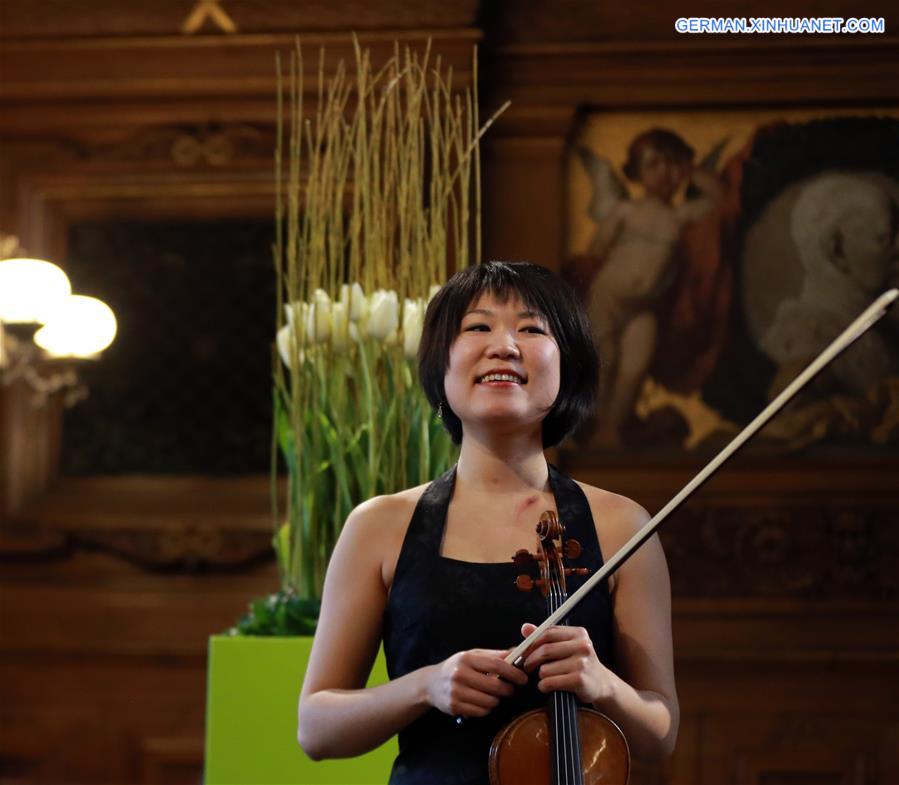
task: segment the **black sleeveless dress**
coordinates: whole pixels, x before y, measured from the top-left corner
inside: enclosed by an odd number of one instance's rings
[[[448,507],[454,489],[456,466],[430,484],[417,504],[400,553],[384,619],[384,645],[389,676],[392,680],[422,667],[440,662],[459,651],[474,648],[507,649],[522,641],[520,629],[524,622],[540,623],[547,616],[545,600],[538,590],[524,594],[513,585],[518,571],[511,561],[502,563],[473,563],[440,556],[440,551]],[[488,753],[495,734],[513,718],[531,709],[545,706],[546,697],[536,689],[536,674],[532,674],[531,683],[500,703],[486,718],[467,718],[460,727],[451,716],[432,708],[399,733],[399,750],[389,782],[393,785],[488,785]],[[566,526],[566,536],[579,540],[585,552],[571,564],[590,568],[592,574],[604,564],[588,502],[579,486],[550,464],[549,477],[560,521]],[[600,660],[611,666],[612,648],[612,606],[606,583],[593,590],[568,618],[569,624],[587,628]],[[570,594],[587,578],[573,576],[567,580]]]

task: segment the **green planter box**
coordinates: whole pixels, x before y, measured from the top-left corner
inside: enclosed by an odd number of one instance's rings
[[[212,636],[209,641],[205,763],[205,785],[327,785],[385,785],[398,748],[395,737],[374,751],[356,758],[315,762],[306,757],[297,742],[297,702],[312,643],[312,637],[246,637]],[[388,681],[383,650],[375,662],[369,682],[373,685]]]

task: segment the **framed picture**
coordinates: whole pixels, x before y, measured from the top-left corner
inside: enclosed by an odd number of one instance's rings
[[[696,449],[717,447],[745,424],[885,289],[899,284],[899,110],[819,110],[780,112],[585,113],[568,151],[568,252],[562,271],[584,296],[602,359],[600,403],[595,420],[576,439],[599,450],[668,445]],[[837,444],[895,450],[899,445],[899,311],[898,307],[834,362],[763,431],[758,448],[786,451]]]

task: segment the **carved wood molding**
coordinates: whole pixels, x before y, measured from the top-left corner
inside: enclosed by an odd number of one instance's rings
[[[153,530],[106,530],[57,532],[42,529],[0,537],[0,562],[52,562],[72,558],[82,551],[94,551],[117,557],[123,561],[147,571],[192,574],[198,572],[225,572],[247,570],[273,559],[271,535],[257,532],[222,531],[210,524],[199,524],[176,520],[164,528]]]
[[[781,479],[781,488],[766,482],[764,470],[755,477],[745,471],[730,479],[730,484],[694,500],[677,512],[661,531],[677,600],[837,602],[845,601],[894,604],[899,595],[899,582],[893,558],[899,550],[899,504],[887,470],[881,492],[844,482],[844,494],[831,480],[832,494],[824,499],[814,484],[803,485],[803,473]],[[43,548],[34,548],[27,558],[61,558],[87,548],[113,555],[144,569],[189,572],[200,569],[229,570],[248,568],[273,557],[268,478],[109,477],[62,480],[41,502],[28,508],[19,522],[47,539]],[[617,478],[607,471],[605,487],[627,492],[647,504],[661,506],[661,485],[675,486],[679,478],[670,472],[648,470]],[[24,544],[0,543],[6,559],[25,557]],[[642,494],[627,487],[631,484],[643,486]],[[59,535],[65,535],[65,548],[60,547]]]
[[[179,32],[218,36],[238,30],[242,33],[287,33],[302,32],[304,36],[322,31],[343,29],[349,26],[358,31],[385,29],[433,28],[438,29],[469,27],[476,23],[479,9],[478,0],[419,0],[414,4],[398,0],[380,0],[374,3],[363,0],[307,0],[301,3],[285,0],[167,0],[160,2],[134,0],[124,4],[119,0],[93,0],[83,4],[53,2],[41,7],[41,13],[36,13],[35,0],[4,0],[2,38],[26,39],[41,38],[78,38],[98,36],[172,35]]]
[[[145,127],[111,143],[84,143],[79,145],[80,164],[108,165],[117,166],[126,163],[149,167],[158,164],[169,166],[173,164],[180,169],[203,168],[221,169],[250,165],[271,168],[276,143],[276,134],[274,125],[227,123],[228,124],[168,125]]]
[[[200,165],[176,169],[137,165],[119,164],[120,171],[99,168],[77,172],[23,175],[18,188],[18,232],[31,252],[49,258],[64,259],[68,251],[68,228],[76,221],[176,219],[269,217],[274,215],[275,184],[270,165],[257,159],[244,167]]]
[[[250,568],[273,558],[271,535],[254,532],[221,531],[213,525],[183,521],[175,521],[163,529],[152,531],[95,531],[87,533],[73,533],[69,535],[73,550],[81,548],[95,550],[116,556],[132,564],[148,570],[187,573],[210,570],[227,571]]]
[[[264,477],[203,478],[199,477],[105,477],[61,480],[41,501],[27,508],[16,520],[16,536],[0,539],[0,558],[9,561],[57,560],[70,558],[87,549],[112,555],[148,571],[182,572],[247,570],[273,558],[269,479]]]
[[[216,36],[107,38],[9,41],[0,48],[0,104],[52,100],[184,98],[194,100],[206,97],[266,97],[274,101],[276,87],[275,54],[280,51],[283,62],[295,44],[295,36],[284,34]],[[481,39],[480,31],[468,28],[389,30],[359,33],[359,43],[370,50],[375,68],[393,54],[395,43],[423,50],[431,40],[432,53],[441,55],[443,66],[453,66],[454,84],[461,87],[471,83],[472,46]],[[348,33],[313,33],[303,36],[302,43],[307,62],[304,87],[308,93],[317,89],[318,49],[325,48],[325,73],[330,73],[341,58],[350,66],[355,61],[352,36]]]
[[[895,570],[895,555],[899,550],[899,513],[894,506],[875,508],[864,502],[839,504],[779,505],[769,500],[763,507],[753,508],[691,505],[675,514],[675,518],[660,533],[670,568],[673,596],[697,598],[775,598],[781,600],[893,602],[899,597],[899,577]]]
[[[892,105],[899,96],[899,82],[894,78],[899,68],[899,43],[895,36],[790,40],[697,40],[696,35],[688,41],[652,42],[520,44],[501,46],[495,51],[489,93],[491,103],[510,98],[512,107],[492,135],[527,135],[534,126],[535,115],[544,118],[556,113],[564,121],[565,113],[591,107],[608,110],[631,109],[774,106],[779,104],[806,105],[839,102],[874,105]],[[555,132],[564,135],[572,129],[563,122],[556,124]],[[550,131],[537,123],[538,133]]]

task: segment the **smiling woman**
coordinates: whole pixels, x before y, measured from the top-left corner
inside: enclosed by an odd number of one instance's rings
[[[508,341],[513,354],[517,348],[524,349],[529,361],[543,355],[552,343],[556,355],[558,390],[550,401],[541,426],[543,449],[556,445],[577,427],[590,412],[597,394],[598,360],[587,316],[570,286],[545,268],[524,263],[514,264],[493,263],[472,267],[459,273],[437,294],[428,310],[419,355],[419,375],[424,390],[434,408],[442,405],[444,423],[455,443],[462,444],[462,423],[447,396],[444,385],[455,355],[461,363],[465,351],[490,350],[495,356],[477,360],[480,373],[515,368],[515,363],[500,358],[509,348],[484,346],[498,339]],[[476,339],[471,334],[480,333],[488,337]]]
[[[622,728],[636,757],[661,758],[671,754],[677,733],[678,707],[673,678],[668,573],[661,547],[655,537],[615,575],[615,581],[592,592],[571,615],[568,626],[554,627],[529,651],[522,670],[505,663],[504,656],[546,616],[546,604],[538,593],[523,595],[515,589],[516,566],[509,557],[519,549],[533,547],[535,526],[543,510],[554,511],[583,549],[577,566],[593,572],[646,522],[646,512],[631,500],[573,481],[548,464],[543,452],[575,429],[590,412],[596,393],[598,359],[587,317],[570,287],[548,270],[531,264],[492,262],[458,272],[433,298],[426,313],[419,351],[419,377],[425,392],[461,451],[457,465],[431,483],[367,501],[350,514],[328,567],[319,623],[300,700],[298,739],[311,758],[352,756],[368,751],[398,732],[400,749],[390,783],[487,783],[490,742],[510,720],[547,702],[544,693],[570,693],[578,704],[600,709]],[[379,645],[383,641],[391,682],[369,689],[363,687]],[[572,574],[568,587],[574,591],[585,578]],[[457,726],[456,717],[479,718]]]

